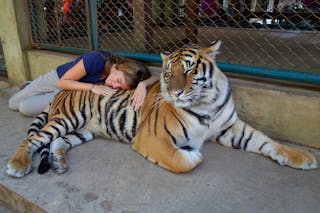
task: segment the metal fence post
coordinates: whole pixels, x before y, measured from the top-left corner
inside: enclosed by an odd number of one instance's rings
[[[89,0],[89,19],[86,21],[89,22],[88,26],[89,32],[89,36],[91,43],[91,49],[95,50],[99,49],[98,29],[97,22],[97,9],[96,0]]]

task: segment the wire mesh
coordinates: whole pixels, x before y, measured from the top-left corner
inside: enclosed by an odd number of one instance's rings
[[[218,56],[218,61],[235,64],[320,73],[320,0],[203,0],[199,1],[189,0],[134,0],[94,0],[90,1],[80,0],[29,0],[34,46],[45,46],[72,47],[86,49],[92,49],[92,38],[98,38],[98,49],[105,49],[113,51],[141,52],[146,53],[159,53],[164,50],[171,51],[185,44],[190,42],[205,46],[218,39],[222,40],[223,44],[221,52]],[[95,15],[88,12],[93,10]]]
[[[33,44],[35,47],[46,46],[69,47],[88,49],[90,49],[90,42],[88,36],[88,31],[87,20],[88,16],[87,9],[87,5],[86,1],[39,0],[29,0],[29,8],[31,19],[31,26],[33,38]]]

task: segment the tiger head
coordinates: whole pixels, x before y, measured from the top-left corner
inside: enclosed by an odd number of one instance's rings
[[[179,107],[186,107],[198,105],[207,99],[207,96],[210,95],[210,91],[213,86],[213,76],[216,69],[218,69],[215,63],[215,58],[222,41],[218,41],[208,47],[203,48],[194,45],[192,46],[186,46],[178,49],[171,53],[163,52],[161,56],[163,60],[162,67],[162,72],[160,77],[162,97],[163,97],[165,101],[172,103]]]

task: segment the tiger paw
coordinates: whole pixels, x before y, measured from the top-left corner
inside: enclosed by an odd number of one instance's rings
[[[190,150],[190,151],[183,149],[178,149],[174,154],[172,160],[172,171],[178,173],[182,173],[190,171],[199,165],[202,161],[203,157],[199,150]]]
[[[305,170],[308,170],[317,168],[318,164],[318,163],[314,156],[310,153],[306,151],[292,148],[287,146],[282,146],[278,147],[277,151],[271,155],[269,156],[274,160],[275,160],[281,165],[286,165],[293,168]]]
[[[65,173],[68,167],[66,163],[62,163],[58,161],[53,161],[52,163],[52,167],[54,170],[56,172],[60,174],[64,173],[64,171]]]
[[[56,172],[60,174],[65,172],[66,171],[68,167],[66,157],[66,151],[63,149],[59,150],[55,150],[55,152],[50,154],[52,154],[52,167],[54,170]]]
[[[30,158],[29,157],[23,158],[19,158],[13,157],[7,164],[7,174],[14,177],[22,177],[26,175],[32,171],[32,162]]]

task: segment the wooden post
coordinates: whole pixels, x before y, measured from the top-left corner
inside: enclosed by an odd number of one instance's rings
[[[186,14],[185,21],[186,29],[185,31],[188,42],[197,43],[197,28],[196,24],[197,18],[199,11],[199,2],[194,0],[186,0]]]
[[[153,34],[152,21],[153,23],[152,16],[152,10],[153,12],[152,4],[152,0],[145,0],[144,8],[145,10],[145,33],[146,47],[149,53],[150,52],[151,52],[153,48],[153,41],[152,36],[153,38]]]
[[[134,34],[136,46],[137,51],[148,51],[152,50],[152,42],[153,30],[151,25],[152,23],[152,0],[137,0],[133,1],[133,5],[134,27]]]

